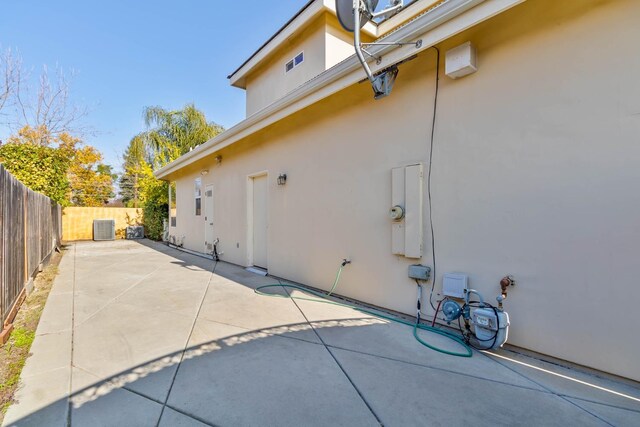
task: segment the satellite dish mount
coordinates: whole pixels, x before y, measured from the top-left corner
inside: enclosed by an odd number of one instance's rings
[[[392,89],[398,73],[398,69],[395,65],[384,70],[374,75],[365,58],[365,54],[380,61],[380,59],[366,51],[365,47],[373,46],[392,45],[400,46],[403,45],[415,45],[420,48],[421,42],[413,43],[386,43],[382,42],[372,43],[362,43],[360,31],[363,26],[370,21],[377,18],[391,16],[404,7],[403,0],[389,0],[390,4],[382,10],[375,12],[379,0],[336,0],[336,9],[339,21],[345,30],[354,33],[354,45],[357,56],[372,86],[374,93],[374,98],[379,99],[388,96]]]

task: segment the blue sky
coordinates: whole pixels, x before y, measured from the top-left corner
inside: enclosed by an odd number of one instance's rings
[[[113,0],[104,2],[59,0],[28,0],[12,1],[6,0],[2,2],[0,17],[0,47],[19,50],[25,67],[35,79],[45,63],[51,68],[57,65],[66,71],[74,70],[76,74],[71,85],[73,102],[90,107],[91,111],[85,122],[98,133],[87,138],[87,142],[97,147],[104,154],[106,162],[119,169],[121,156],[132,136],[143,130],[142,111],[145,106],[154,105],[175,109],[192,102],[212,120],[228,128],[244,119],[245,105],[244,91],[230,87],[226,77],[299,10],[308,0],[248,1],[186,0],[181,2],[161,0]],[[0,139],[7,138],[9,130],[0,126]]]

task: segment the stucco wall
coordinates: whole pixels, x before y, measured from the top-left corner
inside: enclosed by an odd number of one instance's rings
[[[350,56],[354,53],[352,36],[340,28],[336,17],[325,13],[320,16],[299,34],[288,40],[276,53],[248,75],[246,81],[246,114],[249,116],[290,92],[329,68]],[[305,56],[304,63],[285,74],[285,64],[303,51]],[[371,41],[370,37],[364,34],[363,41]]]
[[[333,15],[327,15],[326,22],[326,31],[325,35],[326,41],[325,55],[326,69],[328,69],[354,54],[353,38],[353,34],[345,32],[340,25],[338,19]],[[370,41],[370,38],[363,34],[365,41]]]
[[[640,366],[634,361],[640,352],[633,315],[640,295],[635,276],[640,244],[640,166],[640,85],[640,55],[633,55],[640,39],[640,2],[631,0],[563,2],[531,0],[439,46],[442,52],[470,39],[478,48],[479,72],[454,82],[442,74],[433,158],[433,213],[437,261],[437,293],[443,272],[464,272],[470,275],[470,285],[492,300],[499,292],[498,279],[509,273],[518,281],[505,304],[511,316],[510,343],[640,381]],[[391,255],[390,207],[391,168],[420,161],[428,164],[430,126],[433,109],[435,52],[431,50],[402,66],[392,96],[374,103],[369,84],[357,84],[223,151],[222,165],[204,162],[183,170],[178,182],[178,234],[185,235],[185,247],[202,250],[204,221],[192,215],[193,181],[204,167],[210,170],[202,184],[215,183],[216,231],[226,261],[247,264],[246,207],[247,175],[269,170],[269,270],[272,274],[328,290],[341,258],[348,257],[354,261],[345,271],[338,293],[409,314],[415,310],[416,285],[407,278],[407,266],[415,261]],[[424,221],[425,255],[421,262],[431,266],[430,229]],[[276,176],[283,171],[290,177],[285,187],[276,186]]]
[[[246,84],[246,111],[248,117],[325,70],[325,17],[321,16],[300,34],[292,38],[273,56],[248,76]],[[305,55],[304,62],[285,74],[285,64],[303,51]]]

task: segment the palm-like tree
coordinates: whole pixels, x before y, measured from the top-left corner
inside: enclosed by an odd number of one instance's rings
[[[160,107],[147,107],[144,112],[144,119],[149,130],[142,134],[146,144],[154,154],[154,163],[158,166],[162,166],[174,160],[224,131],[223,127],[213,122],[207,122],[205,115],[191,104],[180,110],[170,111]]]

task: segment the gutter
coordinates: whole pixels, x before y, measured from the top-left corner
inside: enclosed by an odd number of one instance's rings
[[[191,163],[202,159],[302,109],[362,80],[364,73],[355,54],[319,75],[226,131],[158,170],[154,174],[158,179],[163,179]],[[385,43],[423,40],[421,47],[417,49],[413,46],[374,46],[369,50],[375,56],[383,56],[381,64],[371,66],[374,74],[425,50],[526,0],[450,0],[419,16],[404,26],[384,37]]]

